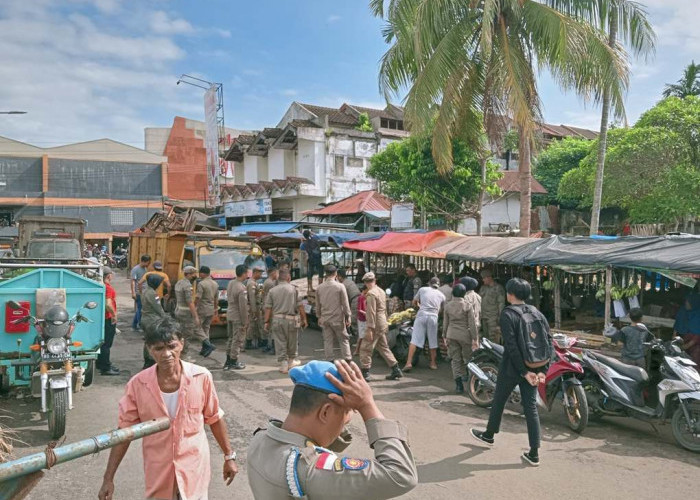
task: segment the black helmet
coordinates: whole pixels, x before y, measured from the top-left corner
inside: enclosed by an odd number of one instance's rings
[[[59,305],[55,305],[48,309],[44,316],[44,333],[48,336],[54,338],[67,336],[70,326],[69,321],[69,317],[66,309]]]

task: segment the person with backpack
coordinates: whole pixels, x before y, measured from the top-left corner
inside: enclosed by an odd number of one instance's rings
[[[512,391],[517,385],[520,389],[522,405],[525,413],[530,449],[521,455],[522,460],[533,466],[539,466],[540,424],[536,401],[538,384],[544,383],[546,370],[552,355],[552,349],[549,325],[543,314],[534,307],[525,303],[531,293],[531,285],[522,278],[512,278],[506,285],[507,300],[511,304],[504,308],[500,316],[500,327],[505,349],[499,368],[494,398],[486,430],[469,429],[471,436],[481,444],[491,447],[494,443],[494,435],[499,432],[503,411]]]

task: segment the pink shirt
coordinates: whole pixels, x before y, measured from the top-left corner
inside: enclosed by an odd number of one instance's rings
[[[358,296],[357,307],[357,319],[360,321],[366,321],[366,297],[363,293]]]
[[[204,424],[211,425],[217,422],[223,415],[210,371],[200,366],[181,361],[183,367],[176,416],[171,421],[170,429],[143,438],[143,457],[147,498],[170,499],[174,497],[173,487],[176,483],[182,500],[196,500],[206,498],[211,475],[209,449]],[[121,428],[168,415],[158,384],[155,365],[133,376],[127,384],[125,394],[119,402],[119,427]]]

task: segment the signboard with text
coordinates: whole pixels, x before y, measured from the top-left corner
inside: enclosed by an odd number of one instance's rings
[[[413,228],[414,212],[414,205],[411,203],[394,203],[391,208],[391,229],[408,229]]]
[[[240,217],[264,215],[268,215],[272,214],[272,208],[271,199],[267,198],[265,199],[249,200],[234,202],[229,202],[224,204],[224,212],[226,217]]]

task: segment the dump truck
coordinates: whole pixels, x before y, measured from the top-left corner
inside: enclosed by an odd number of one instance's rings
[[[199,269],[203,265],[210,268],[212,279],[217,282],[219,289],[219,298],[218,311],[213,320],[212,325],[226,325],[227,295],[227,287],[230,281],[236,277],[235,272],[236,265],[244,264],[251,268],[255,267],[266,268],[261,248],[250,238],[231,237],[225,232],[175,232],[149,233],[140,231],[131,233],[129,251],[130,269],[138,264],[142,255],[147,254],[151,256],[152,262],[159,261],[163,263],[163,270],[168,276],[173,286],[183,275],[182,269],[189,264]],[[172,293],[165,310],[173,311],[175,298]]]
[[[82,253],[86,223],[83,219],[63,217],[35,216],[24,216],[19,219],[18,226],[18,244],[17,251],[18,257],[36,259],[78,260],[83,258]]]

